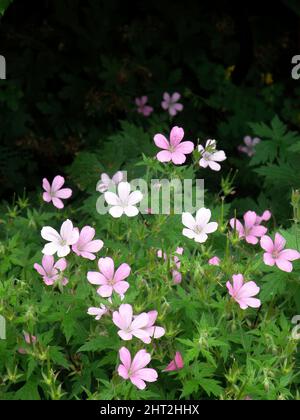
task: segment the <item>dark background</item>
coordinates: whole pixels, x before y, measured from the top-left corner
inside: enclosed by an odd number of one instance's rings
[[[296,107],[299,102],[296,83],[291,78],[291,57],[300,52],[299,10],[298,1],[265,2],[185,1],[179,0],[146,2],[142,1],[60,0],[14,0],[0,21],[0,54],[5,56],[7,63],[7,80],[0,80],[0,195],[8,199],[14,191],[20,194],[24,188],[34,190],[41,182],[41,177],[62,174],[80,150],[97,150],[110,134],[119,129],[121,120],[132,121],[145,127],[145,122],[137,117],[133,99],[146,93],[160,114],[159,106],[163,91],[180,91],[184,97],[185,110],[176,120],[176,124],[184,126],[188,132],[222,137],[222,147],[233,156],[231,166],[239,166],[240,156],[236,150],[247,131],[247,121],[269,121],[276,114],[287,119],[288,105],[282,106],[285,98],[293,98]],[[235,64],[231,79],[231,90],[240,97],[233,103],[230,90],[223,92],[220,80],[221,69],[225,69]],[[266,97],[262,74],[271,73],[275,81],[274,88]],[[298,128],[297,119],[289,115],[289,125]],[[253,184],[250,189],[254,196],[257,192],[257,185]]]

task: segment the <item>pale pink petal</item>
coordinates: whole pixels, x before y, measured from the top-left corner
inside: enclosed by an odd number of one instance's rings
[[[102,297],[110,297],[112,295],[113,291],[113,287],[109,285],[103,285],[98,288],[97,293]]]
[[[162,149],[166,150],[168,149],[170,145],[166,137],[161,134],[156,134],[154,137],[154,141],[157,147],[161,148]]]
[[[114,279],[117,283],[118,282],[125,279],[126,278],[130,275],[131,269],[129,265],[125,263],[124,263],[120,265],[120,266],[116,271],[115,276],[114,274]]]
[[[243,303],[248,306],[254,308],[259,308],[261,305],[261,301],[259,299],[253,298],[249,297],[251,298],[245,298],[243,299]]]
[[[277,258],[275,261],[275,263],[280,270],[287,272],[292,272],[293,268],[292,263],[287,260],[286,260],[282,258]]]
[[[128,349],[124,347],[122,347],[119,351],[119,356],[122,363],[127,370],[129,370],[131,366],[131,357],[130,353]]]
[[[256,221],[257,215],[256,213],[252,211],[249,211],[244,214],[244,220],[246,229],[252,228],[255,225]]]
[[[185,154],[189,154],[193,152],[194,148],[194,144],[190,141],[184,141],[176,146],[176,152],[182,153]]]
[[[114,291],[120,295],[124,295],[128,289],[129,287],[129,283],[125,281],[120,281],[113,285],[113,287]]]
[[[48,192],[44,192],[43,195],[43,200],[48,203],[52,201],[52,197],[51,196]]]
[[[156,155],[156,158],[161,162],[168,162],[172,159],[172,155],[170,151],[165,150],[160,152]]]
[[[130,379],[133,385],[134,384],[138,389],[142,390],[146,388],[146,383],[135,374],[136,375],[132,375],[131,374]]]
[[[300,257],[300,253],[296,250],[291,249],[288,249],[281,251],[279,256],[280,260],[282,258],[289,261],[293,261],[299,259]]]
[[[72,195],[72,190],[68,188],[63,188],[65,189],[62,189],[56,192],[55,195],[57,198],[66,199],[70,198]]]
[[[170,136],[170,144],[174,147],[176,147],[180,143],[184,136],[184,132],[183,128],[176,126],[175,126],[171,129]],[[188,143],[192,143],[190,142],[185,142]]]
[[[44,269],[40,264],[36,263],[34,264],[34,268],[41,276],[45,276],[46,274],[45,270]]]
[[[214,222],[212,222],[208,223],[205,227],[204,225],[204,233],[206,233],[206,234],[215,232],[218,228],[218,223]]]
[[[268,236],[263,236],[260,240],[260,244],[263,250],[264,249],[268,253],[272,254],[274,250],[274,245],[272,239]]]
[[[207,225],[207,224],[211,218],[211,213],[210,209],[205,208],[201,208],[197,211],[196,215],[196,219],[197,225],[203,226]]]
[[[194,239],[195,235],[195,232],[192,230],[184,228],[182,231],[182,234],[190,239]]]
[[[52,242],[45,245],[42,251],[43,254],[48,255],[54,255],[57,251],[59,247],[60,246],[56,243],[55,243]]]
[[[57,192],[64,184],[65,183],[65,179],[61,176],[56,176],[53,181],[52,184],[51,188],[53,192]]]
[[[124,365],[119,365],[118,370],[119,377],[120,375],[124,380],[129,379],[128,370],[129,369],[126,369]]]
[[[51,187],[49,182],[45,177],[43,180],[43,188],[50,196],[51,191]]]
[[[130,194],[131,188],[129,183],[127,182],[120,182],[118,185],[118,194],[121,201],[123,203],[127,202]]]
[[[106,285],[107,283],[107,278],[100,273],[98,272],[88,272],[87,274],[87,278],[89,282],[90,283],[96,285]]]
[[[55,207],[59,209],[60,209],[64,208],[64,204],[61,199],[54,197],[52,197],[52,202]]]
[[[112,280],[114,276],[114,262],[111,257],[106,257],[104,258],[100,258],[98,264],[99,270],[108,280]]]
[[[214,152],[211,157],[212,160],[218,162],[222,162],[222,161],[226,160],[226,156],[224,151],[216,151],[218,152]]]
[[[282,251],[286,244],[286,241],[284,237],[278,233],[275,234],[275,239],[274,244],[277,251]]]
[[[130,217],[134,217],[138,215],[139,211],[137,207],[133,206],[127,206],[124,210],[124,211],[126,215],[126,216]]]
[[[138,351],[135,356],[132,362],[131,367],[132,372],[136,372],[136,371],[141,369],[148,365],[151,360],[151,358],[150,354],[146,352],[147,351],[143,349],[139,351]]]
[[[138,190],[137,190],[133,192],[129,195],[128,204],[128,206],[133,206],[138,203],[143,199],[143,194]]]

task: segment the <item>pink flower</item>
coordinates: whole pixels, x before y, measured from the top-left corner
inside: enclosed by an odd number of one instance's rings
[[[271,219],[272,215],[270,211],[268,210],[266,210],[261,216],[257,215],[256,221],[256,225],[260,225],[261,223],[265,221],[269,221]]]
[[[300,258],[300,254],[297,250],[289,249],[284,249],[286,242],[283,236],[276,232],[274,243],[269,236],[262,236],[260,243],[261,247],[266,251],[263,256],[265,265],[272,266],[276,265],[281,271],[290,272],[294,269],[291,262]]]
[[[143,390],[146,386],[145,382],[154,382],[157,380],[158,376],[157,372],[153,369],[149,368],[144,368],[149,364],[151,360],[150,354],[143,349],[137,352],[132,361],[131,355],[128,349],[123,346],[119,351],[120,360],[123,363],[119,365],[118,370],[118,374],[125,380],[129,379],[137,388]]]
[[[113,311],[113,321],[115,325],[119,328],[118,335],[124,340],[131,340],[134,336],[140,339],[145,343],[150,343],[151,339],[149,335],[143,328],[147,327],[149,323],[149,318],[146,313],[142,313],[134,317],[133,318],[133,313],[132,306],[128,304],[121,304],[118,311]]]
[[[99,320],[101,319],[103,315],[107,314],[109,311],[107,307],[101,303],[100,306],[101,307],[92,307],[88,308],[88,312],[87,313],[92,316],[95,316],[95,320]]]
[[[115,189],[115,188],[118,184],[124,180],[124,175],[122,171],[119,171],[114,174],[112,178],[110,178],[108,174],[104,173],[101,174],[101,178],[96,187],[96,191],[103,193],[109,190],[110,189]]]
[[[27,344],[31,346],[37,342],[37,337],[30,334],[26,332],[24,332],[24,340],[26,343]],[[18,351],[21,354],[27,354],[27,350],[23,348],[19,348]]]
[[[174,270],[173,268],[172,273],[173,283],[176,284],[180,284],[182,280],[182,276],[180,272],[178,270],[180,269],[181,263],[178,256],[183,254],[184,250],[182,247],[177,247],[176,252],[177,256],[176,254],[174,257],[170,259],[170,265],[174,265]],[[157,257],[159,258],[163,258],[166,262],[168,258],[166,253],[162,253],[161,249],[157,251]]]
[[[48,255],[53,255],[57,252],[58,257],[64,257],[68,255],[71,251],[70,246],[75,244],[79,238],[79,234],[78,229],[74,228],[73,224],[70,220],[66,220],[62,225],[59,234],[56,230],[49,226],[44,227],[41,232],[42,238],[50,242],[42,249],[43,254]]]
[[[252,157],[255,153],[255,146],[261,142],[261,140],[260,139],[256,137],[252,139],[250,136],[245,136],[243,142],[244,140],[244,145],[240,145],[238,148],[239,151],[246,154],[250,157]]]
[[[209,258],[208,264],[210,265],[219,266],[221,261],[219,257],[216,256],[212,257],[210,260]]]
[[[186,160],[186,155],[192,153],[194,149],[194,145],[191,141],[187,141],[181,142],[184,136],[184,130],[181,128],[176,126],[171,129],[170,135],[170,143],[163,134],[156,134],[154,137],[154,141],[157,147],[164,149],[156,155],[157,159],[161,162],[167,162],[172,161],[175,165],[183,164]]]
[[[42,261],[42,265],[36,263],[34,266],[35,269],[43,278],[44,283],[49,286],[53,285],[60,277],[60,273],[62,273],[67,267],[67,262],[64,258],[60,259],[55,263],[53,256],[48,255],[44,255]],[[68,278],[64,278],[60,281],[62,285],[66,285],[68,282]]]
[[[94,254],[101,250],[103,246],[103,240],[92,240],[95,236],[95,229],[89,226],[85,226],[80,232],[78,241],[72,247],[72,249],[77,255],[90,260],[94,260],[97,258]]]
[[[179,112],[183,110],[183,106],[182,104],[177,101],[179,101],[181,96],[180,94],[176,92],[171,95],[169,93],[165,92],[163,95],[163,100],[161,103],[161,105],[163,109],[168,111],[170,116],[174,116]]]
[[[256,283],[252,281],[244,283],[244,279],[242,274],[232,275],[233,283],[233,287],[229,281],[226,284],[229,293],[232,297],[240,306],[244,310],[248,308],[248,307],[257,308],[261,306],[261,300],[252,297],[259,293],[260,289],[256,284]]]
[[[43,188],[45,191],[43,194],[43,200],[48,203],[52,201],[53,204],[56,208],[61,209],[64,207],[64,202],[60,199],[66,199],[70,198],[72,194],[72,190],[68,188],[62,188],[65,182],[65,179],[61,176],[56,176],[53,181],[51,186],[49,182],[45,177],[43,180]]]
[[[257,223],[257,217],[256,213],[252,211],[248,211],[243,215],[244,221],[244,227],[239,220],[235,219],[234,218],[230,220],[230,224],[233,230],[235,228],[239,235],[239,238],[245,238],[246,242],[250,244],[257,244],[259,240],[257,239],[266,234],[267,228],[258,224]]]
[[[147,96],[143,96],[139,98],[134,99],[137,106],[137,112],[145,116],[146,117],[150,116],[150,115],[153,111],[153,107],[152,107],[148,105],[147,106],[148,98]]]
[[[97,291],[98,294],[103,297],[110,297],[114,290],[117,294],[121,295],[125,294],[125,293],[129,287],[129,283],[123,279],[127,278],[130,274],[131,269],[128,264],[124,263],[115,271],[114,265],[114,261],[109,257],[104,258],[100,258],[98,262],[99,272],[88,272],[87,276],[88,280],[91,284],[100,285]]]
[[[165,372],[172,371],[176,371],[181,369],[185,366],[184,365],[183,359],[181,353],[177,351],[174,358],[168,365],[164,370]]]

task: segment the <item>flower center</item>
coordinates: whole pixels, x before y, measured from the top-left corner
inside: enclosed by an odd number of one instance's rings
[[[203,227],[198,225],[196,225],[194,231],[196,234],[201,234],[203,231]]]

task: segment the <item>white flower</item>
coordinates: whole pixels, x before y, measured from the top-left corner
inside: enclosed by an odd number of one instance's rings
[[[109,312],[105,305],[104,306],[101,302],[100,307],[89,307],[87,313],[92,316],[95,316],[95,320],[99,320],[101,319],[103,315],[107,314]]]
[[[194,240],[195,242],[204,243],[208,238],[208,234],[216,231],[218,227],[218,223],[214,222],[208,222],[211,218],[211,210],[204,208],[202,208],[197,211],[195,219],[191,214],[186,212],[182,214],[182,224],[187,227],[183,229],[182,234],[187,237]]]
[[[209,168],[215,171],[220,171],[221,167],[217,162],[221,162],[227,159],[224,151],[218,151],[216,148],[216,140],[213,140],[209,139],[206,143],[205,148],[201,145],[198,146],[198,150],[201,154],[201,158],[199,162],[199,165],[204,168],[211,167]]]
[[[59,234],[56,230],[49,226],[44,227],[41,232],[41,237],[49,242],[44,248],[42,251],[45,255],[54,255],[56,252],[59,258],[67,256],[70,252],[70,246],[75,244],[79,238],[79,233],[78,229],[74,228],[73,224],[70,220],[66,220],[62,225]]]
[[[101,193],[103,193],[107,191],[112,187],[114,187],[120,183],[123,179],[123,172],[121,171],[119,171],[115,173],[111,179],[108,174],[104,173],[101,176],[101,178],[99,182],[97,183],[96,190],[100,192]]]
[[[131,193],[131,185],[127,182],[120,182],[118,185],[118,194],[111,192],[107,192],[103,195],[107,203],[112,206],[109,210],[109,213],[115,218],[121,217],[125,213],[129,217],[136,216],[139,212],[138,208],[135,205],[140,202],[143,198],[143,194],[137,190]]]

